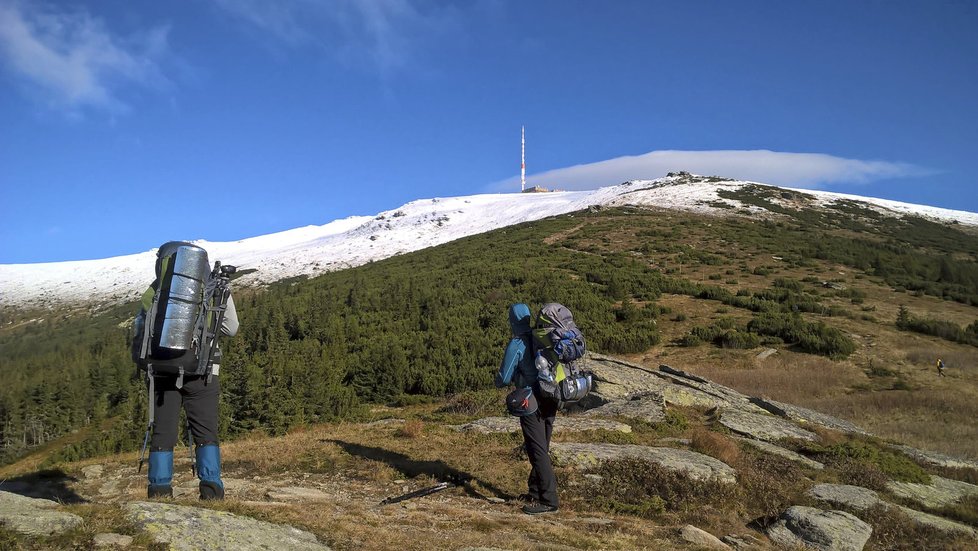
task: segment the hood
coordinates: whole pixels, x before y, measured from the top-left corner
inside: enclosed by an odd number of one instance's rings
[[[518,303],[511,306],[509,310],[509,321],[513,336],[519,336],[530,333],[531,329],[530,320],[531,316],[530,311],[527,305],[522,303]]]

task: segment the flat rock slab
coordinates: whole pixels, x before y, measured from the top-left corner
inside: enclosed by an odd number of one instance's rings
[[[907,515],[916,523],[932,527],[942,531],[959,533],[978,538],[978,531],[971,527],[945,518],[915,510],[907,507],[895,505],[882,500],[875,491],[857,486],[834,484],[819,484],[814,486],[807,492],[808,496],[831,504],[835,506],[843,506],[858,510],[865,510],[878,505],[890,508],[895,508]]]
[[[658,374],[673,383],[666,395],[667,402],[679,405],[705,405],[727,409],[736,409],[748,412],[763,413],[763,410],[751,402],[751,398],[728,387],[714,383],[696,375],[665,365],[659,365]],[[676,400],[685,400],[690,398],[696,399],[696,403],[684,404]]]
[[[914,448],[910,446],[895,444],[891,444],[890,447],[899,451],[918,461],[937,466],[955,468],[968,468],[978,470],[978,461],[959,458],[935,452]]]
[[[797,426],[782,418],[771,415],[753,413],[736,410],[726,410],[720,415],[719,423],[737,433],[749,436],[755,439],[769,442],[787,438],[791,438],[815,441],[819,439],[816,434]]]
[[[594,373],[595,387],[592,392],[595,398],[599,398],[598,404],[610,401],[621,400],[636,394],[659,393],[672,383],[645,367],[618,359],[593,353],[588,353],[586,368]]]
[[[972,527],[938,516],[922,512],[903,506],[893,506],[906,514],[914,521],[920,524],[932,527],[945,532],[952,532],[967,535],[978,540],[978,530]]]
[[[825,511],[816,508],[800,506],[793,506],[786,510],[775,524],[768,529],[767,534],[775,544],[791,548],[803,546],[824,551],[861,551],[872,534],[872,527],[853,515],[842,511]]]
[[[106,547],[110,548],[114,547],[121,548],[125,548],[131,545],[134,539],[130,536],[114,533],[101,533],[94,536],[93,541],[93,545],[98,548],[102,548]]]
[[[736,483],[736,472],[728,465],[716,459],[693,451],[671,448],[629,445],[571,443],[553,443],[551,447],[551,454],[558,463],[588,467],[592,467],[609,460],[633,459],[659,465],[669,470],[685,473],[690,479],[728,483]]]
[[[638,419],[651,423],[657,423],[665,421],[665,403],[661,395],[649,394],[643,394],[628,399],[611,402],[599,407],[588,410],[582,415],[586,417],[622,417]]]
[[[267,498],[274,501],[282,501],[317,502],[330,501],[332,497],[319,489],[293,486],[269,489],[266,495]]]
[[[875,491],[858,486],[838,484],[817,484],[808,490],[807,495],[816,499],[838,506],[845,506],[857,510],[864,510],[883,503]]]
[[[626,433],[632,432],[631,426],[619,422],[601,419],[596,419],[584,416],[561,416],[554,424],[553,429],[554,433],[561,433],[582,432],[592,430],[605,430]],[[491,417],[480,419],[464,425],[451,425],[448,427],[461,432],[497,433],[521,432],[519,418],[511,416],[505,417]]]
[[[806,467],[818,470],[824,469],[824,464],[782,447],[765,441],[741,437],[733,437],[738,441],[743,442],[766,453],[779,456],[798,463]]]
[[[913,500],[927,507],[938,508],[956,503],[967,495],[978,495],[978,486],[964,482],[948,479],[931,474],[931,484],[922,484],[891,481],[887,485],[887,489],[896,495]]]
[[[816,425],[826,428],[843,432],[867,435],[872,434],[848,421],[813,410],[769,399],[754,397],[751,402],[769,413],[801,423]]]
[[[27,497],[4,491],[0,491],[0,522],[9,529],[27,535],[48,536],[64,532],[82,523],[83,519],[77,515],[57,510],[61,506],[53,501],[43,499]]]
[[[128,517],[153,537],[156,542],[168,544],[173,551],[192,551],[203,549],[218,551],[241,551],[282,549],[315,551],[328,550],[328,547],[318,542],[314,534],[284,525],[278,525],[221,511],[164,503],[134,502],[126,506]]]

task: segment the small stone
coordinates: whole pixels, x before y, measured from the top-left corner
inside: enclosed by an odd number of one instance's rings
[[[124,548],[130,546],[133,541],[132,537],[125,535],[113,533],[101,533],[94,536],[93,541],[94,547],[119,547]]]
[[[487,501],[494,504],[502,504],[506,503],[506,500],[498,497],[490,497],[486,499],[488,500]]]
[[[85,466],[81,471],[83,475],[86,479],[93,479],[102,478],[104,471],[104,467],[99,464]]]
[[[713,549],[730,549],[730,547],[719,539],[705,531],[692,525],[686,524],[680,531],[680,537],[686,541],[697,546]]]
[[[734,549],[739,550],[750,550],[760,548],[762,545],[759,539],[750,535],[728,535],[721,538],[721,541],[729,545]]]

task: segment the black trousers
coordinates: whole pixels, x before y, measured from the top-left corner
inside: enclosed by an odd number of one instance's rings
[[[551,400],[543,399],[538,396],[538,411],[531,415],[519,418],[524,438],[525,448],[527,452],[531,466],[531,470],[528,480],[528,493],[534,499],[543,504],[555,507],[559,506],[557,491],[557,483],[549,452],[549,448],[555,416],[557,411],[557,403]]]
[[[184,408],[194,443],[198,446],[211,444],[218,445],[218,405],[220,393],[219,376],[213,376],[209,384],[205,377],[185,377],[184,383],[181,389],[176,389],[176,377],[157,376],[155,380],[155,393],[153,404],[155,408],[155,422],[151,436],[150,451],[168,451],[174,449],[178,436],[178,423],[181,404]]]

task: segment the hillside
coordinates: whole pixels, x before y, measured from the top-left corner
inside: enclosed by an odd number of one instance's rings
[[[230,370],[224,378],[226,437],[261,428],[277,434],[297,425],[352,415],[365,403],[422,395],[438,396],[487,386],[507,331],[503,313],[510,302],[558,300],[574,308],[595,351],[628,355],[639,362],[676,362],[733,386],[853,418],[918,446],[975,457],[974,399],[975,334],[978,330],[978,241],[968,225],[883,215],[873,206],[846,199],[827,208],[812,195],[753,185],[718,186],[711,178],[692,181],[626,185],[625,197],[703,188],[717,194],[716,205],[682,205],[714,209],[704,213],[659,208],[599,207],[459,239],[443,245],[306,280],[290,279],[256,292],[238,286],[241,336],[227,343]],[[11,458],[70,433],[108,424],[113,428],[104,439],[78,438],[59,452],[66,459],[133,448],[141,433],[145,411],[141,385],[134,379],[126,343],[133,307],[124,305],[92,314],[62,315],[14,313],[0,332],[5,386],[0,388],[1,456]],[[932,365],[939,354],[945,357],[952,377],[937,380]],[[759,362],[753,357],[766,348],[782,351]]]
[[[784,208],[817,210],[829,213],[855,209],[851,214],[878,220],[913,216],[932,221],[977,227],[978,214],[819,191],[794,191],[756,183],[682,174],[648,181],[635,181],[593,191],[526,194],[502,194],[418,200],[374,216],[355,216],[318,226],[311,226],[233,242],[194,241],[208,250],[212,258],[240,267],[246,274],[239,284],[260,285],[299,276],[313,276],[441,244],[486,231],[597,206],[636,206],[721,216],[767,216],[780,213]],[[0,310],[58,307],[64,305],[110,306],[137,298],[152,278],[153,250],[137,254],[98,260],[0,266]]]

